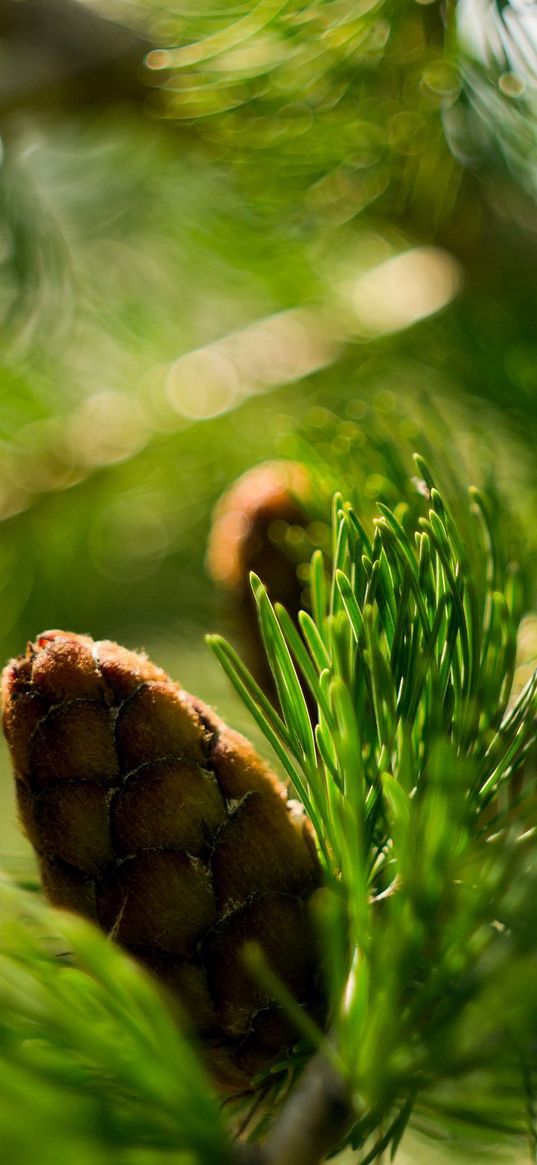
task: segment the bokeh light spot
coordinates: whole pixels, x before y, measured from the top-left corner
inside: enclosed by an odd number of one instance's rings
[[[393,257],[361,275],[350,289],[350,296],[357,334],[377,335],[401,330],[439,311],[450,303],[459,292],[462,280],[461,268],[453,256],[440,248],[424,247],[414,249]]]

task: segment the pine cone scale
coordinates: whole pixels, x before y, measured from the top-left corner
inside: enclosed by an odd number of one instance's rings
[[[97,877],[102,874],[114,859],[110,821],[110,806],[112,794],[109,787],[85,782],[54,784],[34,799],[37,835],[46,837],[56,856],[86,874]]]
[[[115,850],[118,854],[127,856],[139,849],[150,848],[156,831],[163,846],[187,851],[198,856],[206,849],[209,839],[226,817],[226,807],[216,783],[209,773],[193,765],[167,760],[147,764],[126,777],[123,786],[114,793],[111,805],[111,824]]]
[[[97,904],[99,920],[105,929],[113,933],[117,940],[130,949],[186,958],[195,954],[199,940],[217,917],[210,876],[204,864],[180,851],[145,850],[139,854],[124,861],[97,887]]]

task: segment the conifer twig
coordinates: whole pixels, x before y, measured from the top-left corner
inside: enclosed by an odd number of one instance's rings
[[[241,1145],[237,1147],[234,1165],[318,1165],[349,1131],[355,1121],[349,1093],[343,1079],[322,1053],[318,1052],[312,1058],[274,1123],[263,1145]]]

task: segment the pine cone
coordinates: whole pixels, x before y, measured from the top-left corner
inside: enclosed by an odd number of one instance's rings
[[[297,565],[290,555],[282,533],[290,526],[304,527],[308,520],[307,513],[311,484],[306,467],[295,462],[273,461],[258,465],[241,476],[221,498],[215,510],[207,556],[208,572],[215,583],[226,595],[231,616],[243,641],[243,654],[250,669],[270,698],[275,699],[275,689],[260,636],[256,607],[249,581],[250,572],[255,572],[266,586],[272,602],[281,602],[295,621],[302,606],[302,587],[297,576]]]
[[[143,655],[80,635],[50,630],[3,670],[4,727],[15,770],[17,797],[22,824],[37,853],[45,892],[51,902],[92,918],[143,963],[175,994],[192,1025],[208,1044],[214,1074],[230,1087],[238,1086],[291,1045],[296,1036],[281,1010],[249,973],[241,955],[244,942],[259,942],[271,967],[303,1007],[315,1010],[319,1000],[316,954],[308,916],[308,898],[319,883],[320,872],[309,824],[247,740],[227,727],[210,709],[184,691]]]

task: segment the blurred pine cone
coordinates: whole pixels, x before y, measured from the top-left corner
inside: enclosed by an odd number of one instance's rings
[[[212,580],[226,595],[231,619],[242,640],[241,653],[261,687],[274,699],[275,691],[260,634],[256,608],[249,581],[250,572],[254,571],[265,585],[272,601],[281,603],[295,621],[302,606],[302,586],[297,575],[297,564],[290,553],[285,536],[290,527],[306,527],[311,488],[308,472],[302,464],[288,461],[272,461],[258,465],[241,476],[221,498],[215,510],[207,557],[207,567]]]
[[[241,954],[245,941],[259,942],[267,961],[301,1005],[314,1011],[319,999],[316,956],[308,914],[308,899],[321,877],[309,823],[246,739],[229,729],[210,709],[184,691],[142,654],[76,634],[50,630],[29,645],[25,655],[9,663],[3,674],[4,727],[15,770],[17,797],[22,824],[37,853],[45,892],[52,902],[92,918],[141,961],[174,993],[195,1030],[208,1042],[213,1071],[228,1088],[241,1085],[293,1042],[295,1035],[278,1006],[249,974]]]

